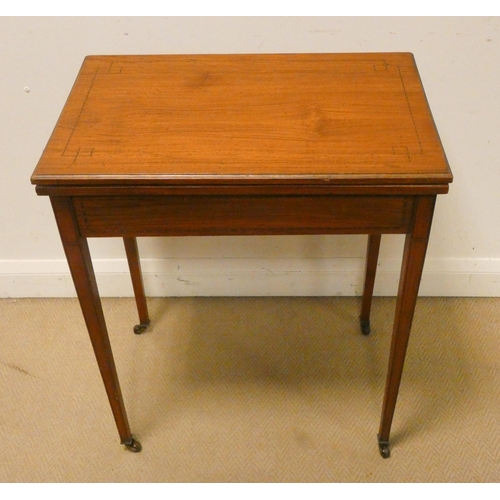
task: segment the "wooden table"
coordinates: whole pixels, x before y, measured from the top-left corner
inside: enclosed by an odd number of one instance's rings
[[[150,322],[142,282],[136,236],[368,234],[366,277],[360,317],[362,334],[370,333],[370,311],[381,233],[404,233],[406,237],[378,443],[382,457],[389,457],[389,438],[431,225],[436,195],[446,193],[452,178],[411,53],[370,53],[360,54],[195,55],[141,56],[92,56],[85,59],[62,113],[32,176],[38,195],[49,195],[83,314],[122,443],[133,452],[142,448],[130,432],[87,242],[88,237],[123,237],[140,318],[134,332],[141,334]]]

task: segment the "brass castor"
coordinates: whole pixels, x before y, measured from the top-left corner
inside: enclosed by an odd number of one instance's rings
[[[367,336],[371,334],[370,320],[366,320],[360,319],[360,321],[361,333],[365,336]]]
[[[134,453],[138,453],[142,450],[142,446],[140,442],[139,442],[133,438],[130,438],[130,439],[123,443],[122,443],[126,448],[127,450],[132,452]]]
[[[148,327],[150,324],[149,320],[148,322],[143,323],[136,325],[135,325],[133,329],[134,333],[138,335],[143,333]]]
[[[381,439],[377,437],[378,441],[379,451],[382,458],[386,459],[390,457],[390,454],[389,441],[385,441],[379,440]]]

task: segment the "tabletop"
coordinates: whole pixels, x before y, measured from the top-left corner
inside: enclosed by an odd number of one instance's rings
[[[200,184],[204,182],[245,185],[277,182],[340,185],[434,185],[437,192],[445,192],[452,177],[423,89],[413,55],[409,53],[358,53],[354,54],[288,54],[89,56],[85,59],[60,117],[32,177],[32,182],[40,186],[137,185],[159,186]]]

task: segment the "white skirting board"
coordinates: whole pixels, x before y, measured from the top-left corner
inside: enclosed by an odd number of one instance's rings
[[[141,262],[147,296],[356,296],[362,294],[364,267],[364,259],[352,258],[309,259],[145,259]],[[420,289],[420,296],[437,296],[500,297],[500,259],[430,259],[426,261]],[[2,260],[0,264],[0,298],[41,297],[75,297],[75,291],[66,262],[62,260]],[[95,259],[94,265],[101,297],[125,297],[133,295],[126,259],[101,260]],[[401,261],[393,258],[379,261],[374,293],[378,296],[395,296],[397,291]]]

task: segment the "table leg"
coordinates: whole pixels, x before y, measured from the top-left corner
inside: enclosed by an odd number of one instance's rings
[[[80,235],[77,223],[75,218],[71,199],[63,197],[52,197],[51,201],[66,256],[90,338],[105,387],[122,444],[132,451],[137,452],[142,448],[139,442],[134,439],[131,433],[125,409],[112,352],[96,281],[89,250],[87,239]]]
[[[420,196],[417,201],[411,232],[406,236],[400,281],[396,308],[395,317],[383,405],[382,414],[378,436],[379,448],[382,457],[386,458],[390,457],[389,437],[400,384],[419,287],[427,248],[436,196]]]
[[[381,234],[370,234],[368,237],[366,264],[364,288],[360,318],[360,324],[363,335],[369,335],[371,330],[370,327],[370,313],[372,301],[378,259],[381,240]]]
[[[129,267],[138,311],[140,324],[136,325],[134,328],[134,333],[139,334],[143,333],[146,330],[150,323],[148,310],[140,264],[137,242],[136,238],[132,237],[125,237],[123,239]]]

